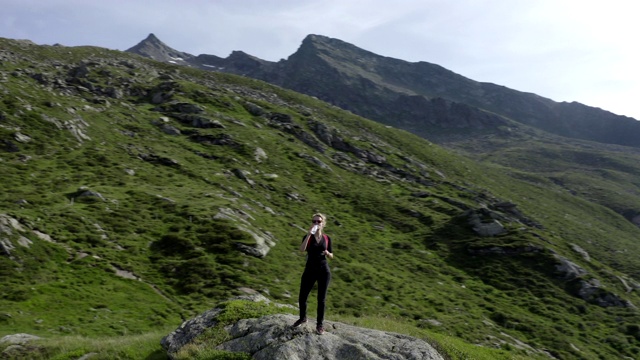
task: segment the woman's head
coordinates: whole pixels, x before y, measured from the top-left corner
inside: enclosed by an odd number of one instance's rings
[[[326,224],[326,216],[320,213],[317,213],[312,216],[312,222],[314,225],[318,225],[320,227],[324,227]]]

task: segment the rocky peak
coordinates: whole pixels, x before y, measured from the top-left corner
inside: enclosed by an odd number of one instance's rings
[[[352,45],[341,40],[321,35],[310,34],[303,39],[301,46],[303,47],[307,46],[320,47],[324,46],[328,47],[339,48],[357,48]]]
[[[164,43],[152,33],[146,38],[136,45],[125,51],[148,57],[158,61],[173,63],[181,65],[188,65],[188,60],[194,57],[193,55],[173,49]]]
[[[248,54],[242,51],[233,51],[225,61],[229,65],[238,72],[242,73],[254,71],[270,64],[271,62],[264,60]]]
[[[165,45],[160,41],[161,40],[154,35],[156,34],[150,33],[147,38],[142,41],[145,42],[154,44],[163,45]]]
[[[254,56],[248,54],[242,51],[237,50],[233,50],[227,59],[228,60],[243,60],[250,59],[255,61],[264,62],[268,62],[266,61],[258,58]]]
[[[334,59],[338,59],[349,62],[359,62],[361,67],[363,61],[369,62],[377,60],[382,57],[373,53],[338,39],[328,37],[319,35],[308,35],[303,41],[297,53],[304,54],[326,55]]]

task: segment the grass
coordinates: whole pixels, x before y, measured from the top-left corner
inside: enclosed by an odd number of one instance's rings
[[[3,175],[0,196],[3,213],[19,222],[25,230],[2,235],[14,245],[10,256],[0,255],[0,335],[25,332],[45,337],[50,345],[70,339],[88,339],[97,344],[58,353],[93,351],[102,340],[111,347],[130,338],[150,342],[144,356],[158,356],[159,334],[239,293],[241,286],[255,289],[277,302],[295,305],[304,258],[296,249],[313,212],[326,212],[335,249],[327,308],[328,318],[436,340],[452,359],[531,356],[519,347],[521,341],[536,350],[547,349],[557,357],[593,359],[638,355],[640,343],[633,330],[640,320],[634,309],[604,308],[577,298],[570,285],[556,276],[554,252],[568,258],[623,298],[639,304],[636,291],[628,293],[619,278],[637,279],[638,230],[619,211],[636,207],[634,174],[639,171],[632,154],[613,152],[599,155],[567,145],[545,147],[558,160],[547,163],[526,154],[540,143],[522,143],[522,149],[493,153],[494,162],[458,155],[415,136],[347,113],[311,98],[249,79],[176,67],[98,48],[27,47],[2,39],[2,46],[15,54],[0,65],[7,80],[0,83],[4,95],[0,105],[0,163]],[[473,234],[462,215],[467,208],[481,208],[504,201],[515,203],[519,211],[543,227],[528,226],[512,218],[502,221],[508,232],[488,239]],[[203,116],[220,121],[225,128],[197,128],[178,120],[170,105],[150,104],[151,93],[170,83],[176,101],[199,104],[204,110]],[[91,62],[86,80],[96,89],[114,86],[124,91],[118,100],[67,84],[62,88],[40,83],[30,75],[39,73],[66,80],[67,70],[56,65],[56,61],[75,68],[79,61]],[[254,234],[273,243],[264,259],[237,251],[239,244],[254,244]],[[267,111],[291,116],[289,126],[251,115],[243,106],[250,101]],[[353,146],[339,151],[321,142],[311,126],[322,123],[333,137]],[[519,249],[532,245],[545,251],[507,256],[474,254],[486,248]],[[83,119],[87,138],[81,142],[67,128],[54,125]],[[164,115],[183,135],[166,135],[157,123]],[[387,161],[382,166],[366,160],[365,154],[383,156]],[[21,144],[14,139],[17,129],[34,140]],[[196,139],[228,139],[227,145],[215,145]],[[590,261],[575,252],[573,243],[590,253]],[[260,147],[268,156],[257,161],[253,153]],[[18,245],[22,236],[32,242],[29,247]],[[18,152],[6,151],[8,141],[18,147]],[[317,158],[330,168],[320,168],[310,157]],[[562,166],[572,162],[577,166],[561,173]],[[136,279],[119,277],[119,271],[126,271]],[[87,189],[102,196],[80,196]],[[52,242],[42,240],[37,233],[49,235]]]
[[[138,359],[161,360],[168,359],[166,352],[161,348],[159,340],[173,329],[167,327],[142,334],[125,336],[93,338],[78,336],[58,336],[30,342],[31,350],[24,354],[17,354],[11,358],[20,359],[32,359],[37,360],[42,359],[69,360],[79,358],[88,354],[92,354],[91,359]]]
[[[376,317],[366,316],[364,317],[339,317],[339,321],[357,326],[375,329],[383,331],[404,334],[425,340],[448,359],[453,360],[476,359],[474,360],[507,359],[539,359],[547,358],[539,354],[535,354],[509,346],[503,345],[506,349],[501,349],[497,338],[495,341],[497,345],[494,348],[476,345],[466,342],[455,336],[443,334],[426,328],[409,325],[404,321],[387,317]]]
[[[139,335],[114,337],[90,338],[78,336],[55,337],[31,342],[32,350],[25,356],[31,359],[72,359],[90,354],[96,359],[151,359],[160,360],[169,358],[160,345],[160,339],[174,329],[167,328]],[[425,329],[409,325],[403,321],[386,317],[360,317],[338,316],[335,321],[385,331],[409,335],[426,340],[449,360],[478,359],[535,359],[544,357],[505,345],[505,349],[483,347],[467,343],[455,337],[444,335]],[[218,317],[219,323],[208,330],[174,355],[176,359],[199,359],[203,360],[240,359],[250,359],[251,355],[217,350],[214,347],[229,339],[224,327],[241,319],[256,318],[271,314],[281,313],[282,309],[272,305],[242,301],[230,301],[219,305],[224,310]],[[17,354],[16,359],[23,358]]]

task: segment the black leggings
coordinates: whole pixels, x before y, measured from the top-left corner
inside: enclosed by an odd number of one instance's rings
[[[306,267],[302,275],[299,296],[300,319],[305,319],[307,310],[307,299],[316,281],[318,282],[317,309],[317,325],[319,326],[323,324],[325,308],[325,302],[328,288],[331,278],[331,274],[327,263],[324,262],[312,267]]]

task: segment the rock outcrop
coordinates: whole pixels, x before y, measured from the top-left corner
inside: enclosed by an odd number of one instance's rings
[[[590,303],[603,307],[626,307],[635,308],[634,304],[607,289],[597,278],[593,278],[585,269],[564,257],[555,255],[558,262],[555,267],[558,277],[568,282],[569,288],[573,294]]]
[[[298,317],[290,314],[276,314],[252,319],[243,319],[225,328],[231,338],[215,347],[219,350],[248,353],[255,359],[286,359],[290,360],[315,359],[335,360],[352,359],[394,359],[437,360],[444,359],[442,355],[426,341],[406,335],[358,327],[331,321],[324,321],[326,332],[322,335],[316,334],[313,320],[298,328],[291,327]],[[192,319],[185,322],[176,330],[162,339],[161,344],[172,360],[178,351],[208,329],[218,323],[217,317],[221,314],[221,309],[211,309]]]
[[[430,344],[422,340],[405,335],[357,327],[330,321],[324,322],[327,329],[324,335],[316,335],[313,324],[292,330],[291,324],[297,320],[296,316],[288,314],[276,314],[257,319],[248,319],[242,320],[227,329],[232,339],[218,346],[219,349],[236,352],[246,352],[251,354],[254,359],[288,359],[292,360],[313,359],[399,359],[444,359]]]
[[[32,350],[33,346],[30,345],[30,342],[41,339],[40,337],[34,335],[23,333],[19,333],[3,336],[5,337],[0,338],[0,346],[6,346],[0,355],[0,358],[4,359],[25,358],[23,355],[27,354]]]

